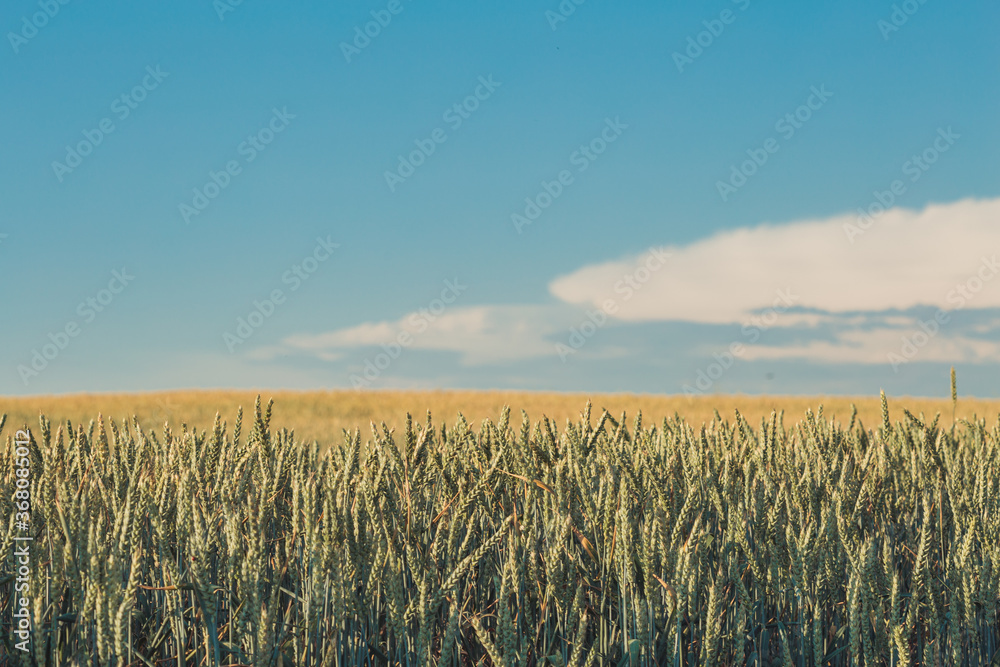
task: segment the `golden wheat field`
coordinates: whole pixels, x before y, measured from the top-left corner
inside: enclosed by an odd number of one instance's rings
[[[795,399],[605,396],[581,405],[579,396],[485,393],[279,393],[286,415],[243,392],[176,393],[7,400],[0,426],[6,450],[0,461],[0,550],[13,556],[0,565],[0,662],[27,665],[367,666],[422,667],[884,666],[918,665],[995,667],[1000,661],[1000,422],[991,403],[865,400],[852,413],[848,401]],[[330,434],[385,414],[396,427]],[[505,403],[531,411],[518,416]]]
[[[716,409],[724,418],[732,419],[736,408],[754,425],[773,411],[784,411],[787,420],[799,420],[807,409],[817,410],[821,404],[826,415],[847,422],[854,404],[860,421],[871,426],[881,419],[878,397],[731,396],[719,395],[698,397],[627,394],[545,393],[493,391],[240,391],[210,390],[139,393],[122,393],[0,398],[0,413],[8,413],[8,425],[36,426],[42,412],[54,423],[72,422],[86,424],[100,414],[116,421],[136,415],[146,427],[160,426],[169,421],[175,428],[186,422],[192,429],[211,430],[217,411],[223,420],[231,423],[239,406],[249,410],[257,395],[275,402],[274,426],[295,431],[296,438],[325,446],[342,441],[342,429],[360,429],[363,438],[370,436],[370,423],[385,421],[390,428],[402,429],[407,412],[420,421],[429,409],[436,420],[452,423],[460,412],[476,428],[485,417],[495,421],[506,404],[517,417],[523,409],[535,420],[545,415],[560,425],[578,420],[584,405],[589,399],[598,413],[605,409],[618,418],[625,412],[630,418],[641,411],[645,420],[656,422],[677,413],[693,425],[713,420]],[[904,397],[892,398],[915,414],[922,412],[931,418],[937,412],[951,420],[952,400]],[[1000,400],[959,398],[956,417],[995,417],[1000,411]]]

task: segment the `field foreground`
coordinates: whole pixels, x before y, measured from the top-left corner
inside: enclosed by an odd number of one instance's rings
[[[270,405],[197,433],[179,427],[177,414],[169,427],[99,421],[83,426],[42,422],[27,435],[5,427],[6,451],[0,463],[0,529],[5,557],[0,574],[1,657],[39,665],[490,665],[512,667],[587,665],[1000,665],[1000,422],[924,418],[884,400],[863,427],[855,415],[806,412],[798,423],[774,414],[753,424],[740,414],[693,423],[677,419],[616,421],[619,415],[586,410],[574,423],[522,420],[503,410],[495,422],[409,423],[328,443],[303,443],[272,427]]]

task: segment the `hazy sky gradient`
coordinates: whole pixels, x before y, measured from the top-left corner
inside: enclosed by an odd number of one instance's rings
[[[0,395],[204,387],[432,387],[661,392],[836,393],[946,395],[951,364],[966,394],[1000,396],[1000,283],[982,266],[1000,251],[1000,125],[1000,8],[994,3],[791,2],[725,1],[691,4],[585,2],[556,24],[559,2],[436,3],[429,0],[277,4],[248,0],[220,14],[223,0],[178,3],[9,0],[0,11],[0,137],[0,259],[4,321],[0,334]],[[114,126],[71,172],[53,164],[102,127]],[[281,301],[244,342],[232,343],[240,325],[278,289]],[[435,150],[400,184],[385,179],[419,143]],[[349,62],[343,48],[367,22],[392,17]],[[179,206],[193,205],[213,174],[225,187],[188,221]],[[545,190],[559,195],[528,225],[511,221]],[[743,185],[719,189],[737,167],[756,156]],[[851,229],[880,196],[893,210]],[[981,286],[958,303],[947,295],[979,275]],[[248,138],[276,127],[272,142],[258,150]],[[783,291],[795,295],[774,318],[768,312]],[[580,150],[613,137],[600,156]],[[661,253],[659,268],[647,267],[651,249]],[[111,283],[114,270],[135,279]]]

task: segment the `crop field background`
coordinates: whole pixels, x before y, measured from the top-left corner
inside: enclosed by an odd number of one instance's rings
[[[807,410],[796,421],[779,412],[751,422],[740,412],[703,422],[596,413],[590,404],[568,426],[504,410],[474,427],[465,417],[440,425],[429,413],[414,422],[346,435],[328,447],[304,443],[273,423],[270,403],[199,432],[179,426],[180,410],[167,426],[134,420],[60,424],[43,419],[22,447],[8,424],[0,475],[4,553],[14,553],[18,495],[29,489],[35,567],[22,572],[8,560],[0,574],[0,616],[4,625],[4,659],[12,664],[105,665],[489,665],[509,667],[588,665],[996,665],[1000,659],[1000,421],[933,416],[888,404],[884,398],[864,426],[856,413],[832,421],[827,410]],[[22,575],[35,593],[30,610],[35,639],[30,656],[11,650],[14,587]],[[14,461],[26,457],[33,478],[19,486]],[[84,398],[62,399],[63,410],[88,410]],[[107,397],[108,413],[125,408],[124,397]],[[360,394],[353,416],[372,408]],[[547,398],[553,414],[569,397]],[[330,408],[326,420],[347,419]],[[481,410],[497,395],[483,395]]]
[[[364,437],[370,434],[370,423],[383,421],[401,431],[407,414],[422,415],[429,409],[437,419],[454,420],[459,412],[477,429],[484,418],[495,421],[505,405],[517,416],[522,409],[538,420],[544,415],[563,427],[567,419],[575,423],[580,417],[581,407],[591,400],[596,411],[606,409],[613,415],[642,413],[646,419],[658,421],[678,413],[693,425],[713,420],[716,409],[724,417],[731,419],[736,408],[753,424],[779,410],[797,418],[822,405],[827,416],[847,422],[855,405],[859,420],[870,426],[882,420],[878,397],[811,396],[684,396],[486,391],[224,391],[196,391],[105,394],[78,394],[58,396],[4,397],[0,412],[8,413],[8,426],[36,426],[41,413],[57,424],[67,421],[85,425],[100,414],[110,421],[138,417],[148,428],[158,428],[168,421],[176,428],[186,422],[192,429],[211,430],[217,413],[231,421],[239,406],[250,407],[258,394],[275,401],[275,423],[294,430],[297,439],[307,442],[318,441],[322,447],[342,442],[342,430],[360,428]],[[1000,413],[1000,400],[961,397],[957,404],[957,417],[971,419],[976,415],[990,419]],[[903,397],[896,399],[913,413],[952,415],[952,400]]]

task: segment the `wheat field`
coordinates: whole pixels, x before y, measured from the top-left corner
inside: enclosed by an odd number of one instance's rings
[[[230,421],[241,406],[249,410],[258,395],[275,400],[275,422],[295,432],[296,438],[307,442],[318,441],[322,447],[341,442],[343,430],[361,429],[367,434],[370,423],[385,421],[390,428],[403,429],[406,414],[421,415],[429,410],[440,419],[453,420],[461,413],[475,429],[487,418],[495,421],[505,405],[517,416],[523,410],[535,418],[549,417],[561,425],[579,420],[582,408],[590,400],[598,413],[605,408],[613,415],[634,415],[641,411],[647,421],[674,417],[675,412],[694,425],[713,420],[716,411],[732,420],[736,408],[753,424],[776,410],[801,418],[807,409],[817,410],[821,404],[829,417],[847,420],[854,405],[863,424],[876,424],[880,419],[879,397],[714,395],[697,397],[629,394],[544,393],[501,391],[236,391],[210,390],[137,393],[79,394],[52,396],[0,398],[0,413],[8,413],[8,425],[35,426],[41,413],[57,424],[68,421],[85,424],[102,413],[106,419],[118,421],[136,416],[148,427],[161,427],[166,421],[178,428],[184,422],[192,429],[211,430],[217,413]],[[957,418],[994,417],[1000,413],[1000,401],[961,397],[957,404]],[[890,397],[915,413],[952,415],[952,400],[904,397]]]
[[[348,434],[322,448],[317,438],[304,442],[274,423],[271,403],[214,423],[207,432],[130,420],[59,423],[42,418],[26,438],[1,425],[7,448],[0,465],[0,511],[5,555],[32,538],[26,566],[5,559],[0,578],[3,660],[14,665],[385,665],[416,666],[773,665],[998,665],[1000,655],[1000,421],[920,414],[882,397],[870,421],[808,409],[795,421],[776,411],[751,423],[740,411],[703,422],[597,412],[588,402],[569,424],[501,410],[475,427],[463,416],[442,425],[431,414]],[[25,622],[25,644],[13,631]]]

